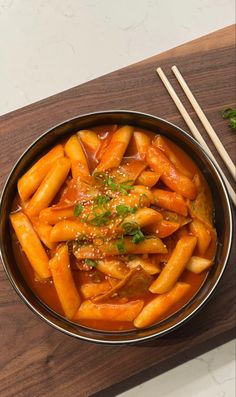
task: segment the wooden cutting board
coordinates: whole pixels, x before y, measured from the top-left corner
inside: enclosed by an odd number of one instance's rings
[[[31,395],[35,397],[68,397],[72,395],[82,397],[94,395],[101,396],[112,396],[125,389],[163,372],[233,338],[235,324],[234,287],[235,254],[232,253],[221,283],[213,297],[207,304],[192,320],[176,331],[159,339],[141,345],[123,346],[103,346],[77,340],[58,332],[38,318],[26,307],[11,287],[2,269],[0,271],[0,311],[1,315],[0,328],[0,396],[5,397],[27,397]],[[86,112],[113,109],[127,109],[145,112],[162,117],[189,131],[155,72],[157,65],[162,66],[207,141],[206,134],[194,115],[170,70],[173,64],[178,66],[231,156],[235,156],[235,134],[227,126],[227,121],[221,119],[219,109],[235,105],[234,52],[234,25],[194,41],[69,90],[1,117],[0,124],[1,155],[0,162],[0,188],[14,163],[28,145],[47,129],[64,120]],[[225,170],[217,154],[216,158]]]

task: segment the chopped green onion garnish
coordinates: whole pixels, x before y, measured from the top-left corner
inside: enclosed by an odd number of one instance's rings
[[[116,206],[116,211],[119,216],[126,217],[128,214],[129,216],[130,211],[130,207],[122,204]]]
[[[141,194],[139,200],[139,205],[137,205],[141,208],[145,207],[144,206],[143,204],[143,200],[144,198],[148,199],[148,196],[144,193],[145,194]]]
[[[105,173],[101,172],[95,172],[93,176],[95,180],[99,181],[104,185],[109,187],[113,192],[117,191],[123,193],[121,194],[127,195],[128,193],[128,191],[132,190],[134,187],[129,183],[133,183],[134,182],[133,180],[129,180],[120,184],[115,181],[114,177],[109,176]]]
[[[94,198],[94,203],[99,207],[101,207],[108,203],[110,201],[110,197],[106,195],[100,195]]]
[[[106,211],[100,214],[95,214],[94,218],[91,219],[87,222],[90,223],[91,225],[98,226],[107,225],[110,221],[111,211]]]
[[[85,263],[89,266],[96,268],[98,264],[96,261],[89,259],[85,259]]]
[[[74,211],[74,215],[77,217],[82,213],[83,209],[83,205],[79,203],[75,206]]]
[[[133,236],[131,240],[133,243],[137,244],[143,241],[144,241],[145,237],[142,232],[139,225],[135,222],[126,222],[122,224],[123,230],[124,228],[124,233],[127,235]]]
[[[130,181],[124,182],[119,185],[118,184],[119,188],[116,190],[119,190],[122,194],[127,195],[130,190],[134,189],[135,188],[131,185],[127,183],[132,182],[130,183],[134,182],[131,180]]]
[[[107,178],[107,174],[104,172],[95,172],[93,175],[94,179],[103,183],[105,182],[103,181]]]
[[[113,192],[117,190],[118,190],[117,187],[118,185],[115,183],[114,178],[110,177],[108,177],[104,182],[104,184],[108,186]]]
[[[141,230],[138,231],[133,235],[132,240],[133,243],[137,244],[145,240],[145,236],[143,234]]]
[[[120,254],[124,254],[126,251],[125,247],[124,238],[122,235],[117,243],[117,247]]]
[[[118,215],[123,217],[124,218],[130,214],[134,214],[137,210],[139,208],[135,207],[131,208],[132,207],[125,205],[121,204],[116,206],[116,211]]]
[[[122,224],[123,229],[125,233],[125,234],[130,235],[134,235],[140,230],[140,226],[135,222],[126,222]]]

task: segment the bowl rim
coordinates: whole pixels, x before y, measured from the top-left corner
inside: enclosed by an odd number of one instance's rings
[[[155,115],[138,111],[109,109],[109,110],[98,111],[86,113],[69,118],[49,128],[39,136],[26,148],[18,159],[14,164],[3,186],[0,198],[0,218],[2,211],[2,205],[5,193],[13,173],[27,153],[34,146],[46,136],[59,127],[65,124],[73,121],[91,116],[107,115],[116,113],[117,115],[122,114],[130,114],[134,116],[142,116],[146,118],[153,119],[161,122],[165,125],[168,125],[184,136],[206,157],[212,168],[213,168],[222,187],[229,218],[229,223],[227,227],[229,231],[229,239],[224,262],[220,272],[216,280],[202,301],[189,313],[177,323],[172,325],[165,329],[152,334],[133,339],[117,340],[108,340],[98,339],[88,336],[76,334],[58,325],[45,316],[30,302],[19,288],[8,266],[5,262],[3,255],[4,245],[0,239],[0,258],[5,272],[11,284],[16,292],[23,301],[30,309],[34,313],[52,327],[63,333],[81,340],[87,341],[99,344],[121,345],[142,343],[160,337],[177,329],[194,316],[207,302],[214,292],[220,281],[227,265],[232,246],[233,217],[232,212],[232,207],[226,186],[221,174],[220,166],[216,163],[214,163],[202,146],[187,132],[175,124]],[[92,329],[93,332],[104,333],[108,336],[115,333],[122,336],[122,332],[116,331],[111,332],[104,330]],[[44,302],[39,299],[40,304],[45,306],[47,310],[50,309],[53,313],[58,314],[48,307]],[[75,325],[82,325],[70,321],[59,315],[65,321]],[[168,319],[177,314],[182,308],[171,315]],[[197,294],[203,286],[205,282],[196,293]],[[186,305],[190,303],[193,297],[192,297]],[[33,291],[31,292],[37,297]],[[127,332],[133,332],[131,330]]]

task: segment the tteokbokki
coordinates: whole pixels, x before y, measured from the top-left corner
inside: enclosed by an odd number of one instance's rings
[[[213,223],[213,210],[211,194],[205,179],[196,165],[183,150],[164,136],[130,126],[107,125],[79,131],[54,147],[37,160],[18,181],[18,195],[15,200],[10,218],[13,229],[12,234],[13,249],[20,269],[31,288],[46,305],[69,320],[91,328],[117,331],[150,326],[168,317],[186,304],[197,292],[205,280],[208,270],[212,266],[216,248],[216,233]]]

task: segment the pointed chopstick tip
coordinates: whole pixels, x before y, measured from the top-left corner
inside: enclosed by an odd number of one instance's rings
[[[158,67],[156,70],[156,72],[159,76],[161,72],[162,74],[163,72],[162,70],[161,67]]]

